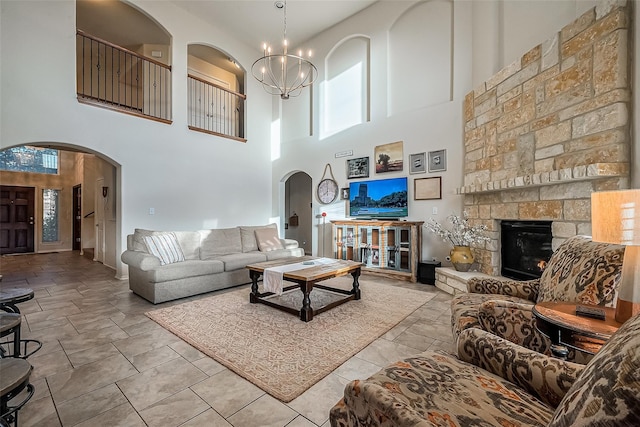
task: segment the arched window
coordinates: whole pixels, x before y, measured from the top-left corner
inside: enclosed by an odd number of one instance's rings
[[[326,59],[326,75],[325,80],[322,84],[321,132],[320,137],[322,139],[356,125],[369,121],[370,117],[369,98],[370,94],[369,85],[370,66],[369,62],[370,54],[370,41],[368,37],[360,36],[354,36],[338,44],[329,54]]]

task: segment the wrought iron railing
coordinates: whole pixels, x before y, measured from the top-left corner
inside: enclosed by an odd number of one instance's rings
[[[226,137],[245,142],[244,121],[244,104],[246,95],[232,91],[193,75],[188,74],[188,123],[189,129]]]
[[[121,47],[78,30],[76,39],[77,43],[77,95],[79,101],[98,105],[132,114],[170,123],[171,119],[171,67]]]

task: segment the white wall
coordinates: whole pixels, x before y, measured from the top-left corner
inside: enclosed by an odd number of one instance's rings
[[[454,195],[455,188],[461,185],[462,169],[456,165],[462,165],[462,99],[471,88],[471,2],[453,2],[453,49],[451,62],[456,65],[450,73],[453,84],[452,100],[421,108],[412,108],[392,115],[387,107],[389,95],[389,32],[400,17],[417,2],[381,2],[375,4],[304,44],[314,51],[314,63],[319,69],[319,79],[314,85],[316,94],[323,84],[326,74],[325,59],[335,46],[355,34],[370,38],[370,56],[371,120],[322,139],[318,131],[321,121],[320,96],[315,96],[312,104],[313,136],[303,137],[286,129],[291,125],[285,112],[304,108],[309,113],[309,105],[296,99],[284,101],[293,103],[285,111],[282,121],[285,128],[283,135],[292,137],[282,142],[281,156],[274,163],[274,184],[293,170],[301,170],[312,176],[313,202],[312,220],[315,225],[313,254],[321,254],[324,245],[324,255],[332,255],[332,242],[329,220],[346,218],[346,202],[339,200],[330,205],[321,205],[316,199],[315,190],[327,163],[331,164],[334,175],[340,187],[348,187],[345,162],[346,158],[370,156],[370,179],[409,176],[409,220],[425,220],[430,217],[433,207],[438,209],[437,219],[443,220],[452,213],[459,213],[462,205],[462,197]],[[396,173],[374,174],[374,146],[402,140],[404,144],[404,171]],[[409,154],[432,151],[446,148],[449,167],[444,173],[408,175]],[[443,200],[413,201],[413,178],[442,176]],[[433,255],[443,259],[449,249],[447,245],[425,232],[422,259],[430,259]],[[405,83],[415,89],[415,96],[420,96],[424,88],[434,84],[432,80],[422,79]],[[410,58],[416,54],[412,46],[406,46],[404,52],[395,52],[393,58]],[[354,156],[335,158],[334,153],[352,149]],[[327,212],[325,228],[321,219],[315,216],[322,212]],[[410,105],[425,105],[420,101]],[[322,228],[326,231],[322,240]],[[412,66],[411,60],[405,66]]]
[[[248,70],[258,51],[238,43],[231,35],[223,33],[168,2],[134,2],[167,29],[173,39],[172,64],[173,124],[168,125],[78,103],[76,99],[75,74],[75,1],[3,2],[0,20],[2,47],[0,55],[1,72],[0,76],[1,110],[0,148],[39,142],[58,142],[81,147],[119,165],[116,191],[120,196],[117,215],[115,236],[117,276],[127,275],[118,255],[126,248],[126,236],[136,228],[168,230],[230,227],[242,224],[265,224],[271,217],[271,166],[269,162],[269,136],[271,120],[271,100],[254,81],[247,81],[247,144],[187,130],[186,94],[187,44],[201,42],[219,47],[222,51],[229,52]],[[148,215],[153,206],[156,215]]]

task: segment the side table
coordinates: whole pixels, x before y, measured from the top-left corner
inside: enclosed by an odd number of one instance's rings
[[[591,354],[595,354],[618,329],[622,324],[614,320],[616,310],[610,307],[590,306],[583,304],[560,302],[544,302],[534,305],[532,312],[536,319],[536,328],[552,341],[551,351],[557,358],[566,359],[570,348]],[[605,310],[605,320],[576,315],[576,308],[579,305]]]

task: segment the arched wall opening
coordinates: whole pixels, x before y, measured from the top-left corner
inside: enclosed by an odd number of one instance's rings
[[[58,173],[54,175],[26,172],[0,171],[0,181],[3,187],[20,187],[33,188],[34,198],[33,243],[34,253],[66,251],[74,250],[74,241],[79,238],[79,254],[87,256],[117,271],[116,276],[121,276],[119,255],[122,251],[121,232],[121,167],[118,162],[102,154],[81,145],[48,141],[46,142],[31,142],[5,147],[3,151],[22,146],[28,146],[53,149],[58,150]],[[56,241],[43,242],[43,228],[45,201],[42,194],[46,190],[53,190],[58,193],[57,204],[58,237]]]
[[[313,248],[314,236],[313,229],[315,220],[312,209],[312,177],[305,172],[301,171],[292,171],[280,180],[281,194],[279,205],[280,209],[281,225],[284,229],[284,237],[298,241],[299,246],[303,248],[306,255],[312,255],[314,252]]]

